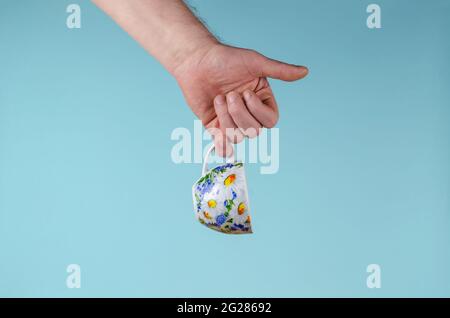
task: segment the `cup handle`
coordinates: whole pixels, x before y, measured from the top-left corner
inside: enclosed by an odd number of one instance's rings
[[[202,176],[203,176],[207,173],[208,167],[208,160],[211,154],[214,150],[215,148],[214,143],[208,150],[205,156],[202,171]],[[232,157],[227,159],[226,162],[229,163],[233,163],[235,162],[234,153]]]

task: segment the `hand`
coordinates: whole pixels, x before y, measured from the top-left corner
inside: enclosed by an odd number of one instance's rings
[[[216,42],[206,48],[202,48],[199,53],[193,54],[177,67],[173,72],[182,90],[188,104],[212,135],[219,156],[232,156],[232,150],[228,142],[238,143],[245,137],[253,138],[258,135],[262,127],[271,128],[275,126],[279,116],[277,104],[269,83],[267,77],[288,81],[294,81],[304,77],[309,73],[306,67],[292,65],[270,59],[254,51],[227,46]]]

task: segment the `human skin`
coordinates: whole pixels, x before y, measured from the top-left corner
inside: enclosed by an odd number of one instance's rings
[[[306,67],[289,64],[267,58],[256,51],[228,46],[220,43],[192,13],[182,0],[93,0],[93,2],[110,16],[146,50],[160,62],[176,79],[189,106],[213,137],[218,156],[231,156],[233,151],[230,144],[239,142],[245,137],[253,138],[258,135],[262,127],[271,128],[277,123],[279,115],[277,103],[268,81],[267,77],[288,81],[298,80],[309,74]]]

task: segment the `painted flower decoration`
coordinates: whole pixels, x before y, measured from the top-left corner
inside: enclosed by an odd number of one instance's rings
[[[216,219],[216,224],[220,226],[226,222],[227,220],[226,216],[223,214],[221,214],[217,216]]]
[[[210,192],[204,193],[200,206],[200,210],[201,214],[200,216],[204,222],[209,224],[215,222],[215,218],[214,216],[221,213],[220,205],[223,200],[225,200],[224,191],[216,186],[212,186]]]
[[[223,184],[227,189],[236,191],[240,189],[244,186],[245,182],[244,176],[240,173],[237,173],[237,171],[233,170],[223,176]]]

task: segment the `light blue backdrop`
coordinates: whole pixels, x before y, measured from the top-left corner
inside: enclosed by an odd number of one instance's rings
[[[260,175],[258,163],[247,167],[255,234],[250,236],[227,236],[207,230],[195,222],[190,188],[200,172],[200,164],[175,165],[170,158],[170,134],[175,127],[193,127],[193,118],[173,78],[108,17],[88,1],[1,1],[0,6],[0,296],[230,296],[234,297],[255,296],[450,296],[450,184],[449,1],[376,1],[382,8],[382,30],[369,30],[366,26],[368,1],[208,1],[191,1],[213,32],[229,44],[253,48],[271,57],[309,66],[311,75],[303,81],[289,84],[271,81],[280,106],[280,171],[275,175]],[[66,28],[66,6],[72,2],[82,5],[82,29]],[[66,265],[73,263],[82,265],[82,289],[66,288]],[[382,289],[366,288],[366,265],[378,263],[382,270]]]

